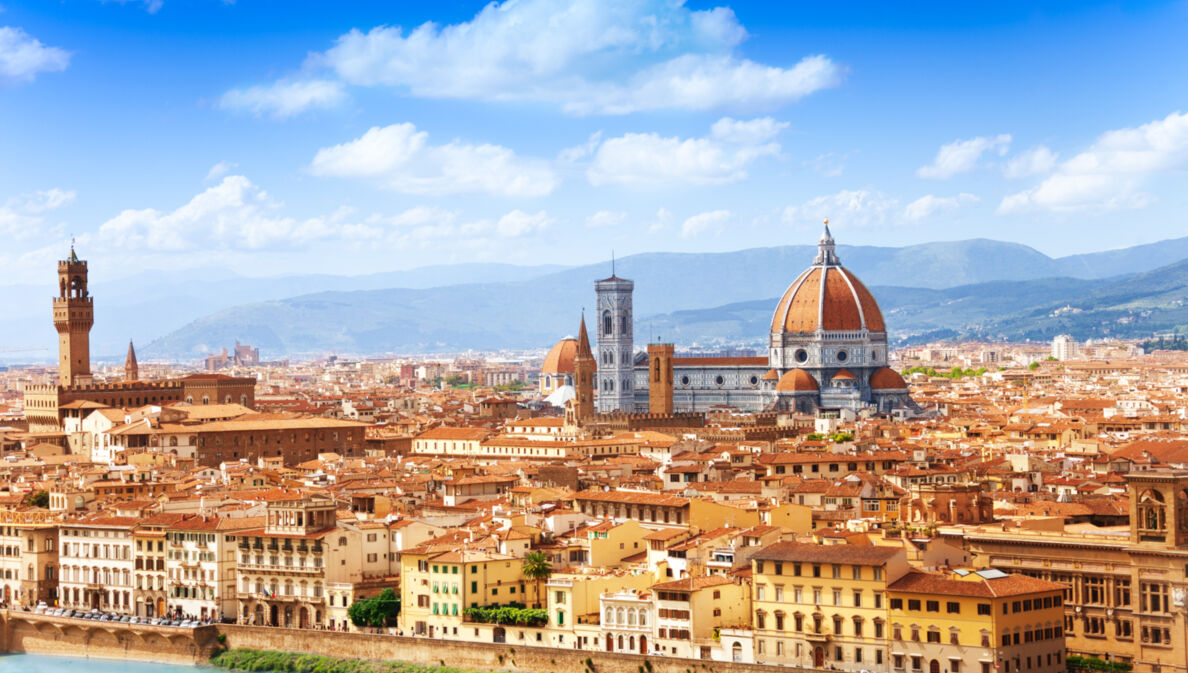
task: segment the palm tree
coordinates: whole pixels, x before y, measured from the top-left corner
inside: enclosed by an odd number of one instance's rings
[[[527,554],[524,558],[522,566],[522,572],[524,576],[536,581],[536,588],[537,604],[533,607],[540,607],[541,596],[540,585],[541,581],[546,579],[551,576],[552,570],[551,562],[546,554],[540,551],[535,551]]]

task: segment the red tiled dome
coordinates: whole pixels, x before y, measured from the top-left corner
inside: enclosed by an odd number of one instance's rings
[[[542,374],[573,374],[575,370],[574,361],[579,344],[575,338],[567,337],[556,343],[547,354],[541,371]]]
[[[856,331],[864,328],[873,332],[885,332],[885,324],[876,300],[856,276],[841,266],[819,265],[808,268],[790,285],[775,309],[771,327],[773,333],[791,332],[798,333],[810,333],[818,330],[833,331]]]
[[[778,380],[780,377],[778,373],[775,369],[770,369],[763,375],[762,380]]]
[[[870,387],[875,390],[898,390],[907,388],[907,384],[900,374],[889,368],[884,367],[878,370],[871,376]]]
[[[776,391],[793,392],[819,391],[819,387],[813,376],[803,369],[792,369],[787,372],[781,377],[776,385]]]
[[[847,369],[842,369],[835,374],[830,380],[855,380],[856,376],[851,372]]]

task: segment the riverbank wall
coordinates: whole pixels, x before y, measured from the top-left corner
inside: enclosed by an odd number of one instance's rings
[[[5,611],[0,613],[0,652],[132,660],[190,665],[205,663],[221,647],[306,653],[338,658],[404,662],[431,666],[444,665],[478,671],[521,673],[768,673],[825,673],[811,669],[689,659],[493,643],[462,642],[428,638],[219,624],[191,629],[170,628],[100,622]]]
[[[426,638],[229,625],[217,625],[218,632],[225,634],[226,647],[300,652],[350,659],[390,660],[427,665],[444,665],[481,671],[496,671],[546,673],[772,673],[776,671],[792,673],[822,673],[810,669],[627,654],[503,644],[463,642]]]
[[[19,611],[2,611],[0,617],[0,652],[127,660],[190,665],[206,662],[218,648],[218,634],[215,626],[207,626],[191,629],[92,621],[41,615]]]

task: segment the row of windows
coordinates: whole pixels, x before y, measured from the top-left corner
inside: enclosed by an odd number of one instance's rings
[[[822,604],[823,591],[821,587],[812,587],[811,592],[811,602],[805,600],[806,594],[802,586],[794,586],[792,596],[792,603],[818,605]],[[833,588],[831,591],[832,605],[839,606],[845,605],[843,589]],[[851,606],[856,607],[863,607],[864,603],[862,590],[851,590]],[[757,584],[755,588],[755,601],[767,601],[767,585]],[[785,602],[784,585],[774,585],[774,602]],[[882,592],[873,592],[873,608],[883,608]]]
[[[764,560],[756,560],[755,572],[759,574],[767,573],[777,575],[785,575],[785,569],[790,567],[792,576],[807,576],[805,565],[810,566],[807,570],[815,578],[821,578],[826,566],[818,563],[808,564],[797,562],[786,563],[781,561],[772,562],[769,567]],[[861,565],[847,566],[840,564],[832,564],[828,566],[830,577],[834,579],[842,579],[844,575],[853,580],[864,580],[883,581],[883,569],[879,567],[870,567],[869,572]]]

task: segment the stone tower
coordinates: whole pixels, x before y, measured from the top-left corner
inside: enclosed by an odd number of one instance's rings
[[[617,412],[634,413],[633,350],[633,310],[632,305],[633,281],[619,278],[612,273],[611,277],[595,282],[598,330],[597,329],[598,410],[603,413]]]
[[[576,420],[579,425],[593,418],[595,412],[594,403],[594,384],[597,368],[595,358],[591,349],[583,313],[578,334],[578,344],[574,360],[574,376]]]
[[[649,412],[653,414],[670,415],[674,412],[673,393],[673,373],[674,343],[656,343],[648,345],[649,367],[648,392],[649,404]]]
[[[125,365],[125,381],[131,381],[139,380],[138,364],[132,341],[130,339]]]
[[[1124,475],[1128,485],[1131,543],[1152,543],[1160,546],[1179,547],[1188,544],[1188,470],[1152,470],[1140,472],[1132,472]]]
[[[72,245],[68,259],[58,263],[60,294],[53,301],[54,325],[59,335],[59,379],[62,386],[74,386],[91,382],[89,351],[89,332],[93,324],[93,302],[87,288],[87,262],[78,258]]]

